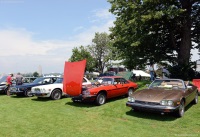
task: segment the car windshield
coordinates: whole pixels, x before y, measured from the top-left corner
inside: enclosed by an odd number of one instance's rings
[[[8,76],[2,76],[0,79],[0,83],[5,82],[7,77]]]
[[[63,78],[57,78],[57,80],[53,83],[62,83],[63,82]]]
[[[40,83],[38,84],[45,83],[53,83],[52,80],[52,78],[46,77],[41,77],[36,79],[32,82],[35,83]]]
[[[174,89],[181,89],[185,88],[184,82],[180,80],[172,79],[159,79],[154,81],[150,84],[149,88],[159,88]]]

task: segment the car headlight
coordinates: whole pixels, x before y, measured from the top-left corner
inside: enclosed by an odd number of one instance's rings
[[[135,98],[133,97],[128,97],[128,101],[131,102],[135,102]]]
[[[89,90],[85,90],[81,92],[83,93],[81,94],[86,95],[90,95],[90,91]]]
[[[40,91],[42,92],[46,92],[48,90],[44,88],[41,88]]]
[[[174,104],[172,100],[163,100],[159,103],[162,105],[169,106],[173,106],[173,104]]]

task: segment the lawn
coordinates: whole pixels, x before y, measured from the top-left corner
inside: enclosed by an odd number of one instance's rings
[[[200,102],[196,105],[189,105],[183,118],[176,118],[172,115],[164,115],[142,112],[133,112],[130,108],[125,105],[128,97],[121,97],[109,100],[102,106],[96,106],[92,103],[73,103],[70,98],[63,98],[63,99],[54,101],[47,98],[42,99],[38,99],[35,97],[23,97],[0,95],[0,132],[0,136],[9,137],[46,137],[86,137],[130,137],[134,136],[138,137],[149,136],[161,137],[178,136],[200,136]],[[138,82],[140,89],[145,87],[143,86],[149,82]]]

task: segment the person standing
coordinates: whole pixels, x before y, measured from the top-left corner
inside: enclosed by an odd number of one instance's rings
[[[165,78],[169,78],[170,74],[170,73],[165,66],[164,68],[163,66],[162,72],[164,80]]]
[[[154,68],[152,63],[149,68],[150,76],[150,80],[153,81],[154,79]]]
[[[7,95],[10,96],[10,87],[12,84],[12,79],[13,75],[14,74],[10,73],[7,78],[6,81],[8,86]]]
[[[16,78],[16,85],[22,85],[23,83],[23,76],[19,73],[17,73]]]

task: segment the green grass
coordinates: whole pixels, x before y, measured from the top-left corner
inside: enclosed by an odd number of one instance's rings
[[[164,115],[142,112],[133,112],[130,108],[125,106],[127,100],[126,96],[108,100],[106,104],[102,106],[96,106],[92,103],[73,103],[70,98],[63,98],[63,99],[54,101],[47,98],[42,99],[38,99],[35,97],[30,98],[13,96],[9,97],[5,95],[0,95],[0,136],[5,137],[28,137],[77,137],[134,137],[132,136],[140,137],[153,136],[157,137],[182,136],[200,136],[200,103],[196,105],[189,105],[183,118],[176,118],[172,115]],[[149,82],[138,82],[140,90],[142,87]]]

